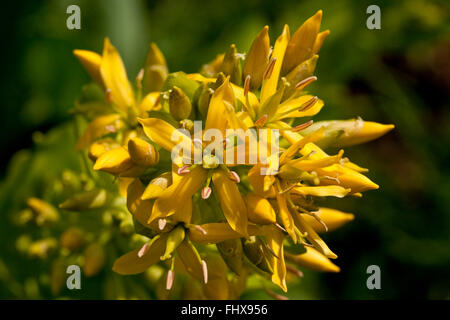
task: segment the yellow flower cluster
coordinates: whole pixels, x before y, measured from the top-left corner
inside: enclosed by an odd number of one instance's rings
[[[317,79],[314,73],[319,51],[329,31],[319,31],[323,12],[319,10],[291,35],[287,24],[272,47],[267,26],[262,29],[245,55],[238,52],[234,44],[227,51],[203,66],[200,73],[188,74],[181,72],[169,73],[164,57],[156,45],[151,44],[144,68],[138,73],[134,87],[129,81],[122,61],[115,47],[106,38],[102,55],[90,51],[78,50],[73,51],[93,79],[102,89],[104,96],[87,118],[90,122],[77,143],[77,149],[86,149],[95,170],[104,171],[116,176],[122,189],[126,190],[127,206],[133,218],[136,230],[149,238],[143,246],[116,259],[113,270],[124,275],[141,273],[159,262],[166,270],[166,290],[171,290],[178,274],[192,286],[191,298],[227,299],[239,297],[249,276],[254,274],[269,279],[287,292],[287,272],[300,273],[292,264],[321,271],[338,272],[339,268],[329,260],[338,258],[320,237],[320,233],[338,228],[353,219],[353,215],[328,208],[318,207],[313,203],[316,197],[360,196],[363,191],[377,189],[377,185],[363,174],[367,171],[343,157],[343,149],[335,155],[328,155],[321,148],[348,146],[376,139],[392,129],[394,125],[384,125],[359,119],[351,120],[295,123],[297,119],[314,116],[325,106],[322,100],[307,93],[304,89]],[[226,138],[218,143],[228,144],[227,129],[264,129],[281,132],[279,153],[270,154],[268,162],[248,163],[233,165],[221,163],[214,154],[204,157],[201,162],[192,164],[191,158],[172,159],[171,152],[179,144],[205,151],[205,144],[185,133],[193,133],[194,122],[200,120],[204,124],[201,130],[217,129]],[[245,158],[250,158],[250,148],[244,148]],[[269,151],[259,147],[257,154]],[[270,174],[262,174],[262,169],[269,169]]]

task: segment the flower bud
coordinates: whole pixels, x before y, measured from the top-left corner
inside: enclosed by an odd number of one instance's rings
[[[316,213],[317,217],[327,226],[329,232],[337,229],[354,219],[354,215],[349,213],[341,212],[341,211],[329,208],[325,208],[321,207]],[[316,232],[321,232],[325,231],[323,226],[317,219],[310,215],[302,214],[302,216],[309,225],[311,225]]]
[[[192,105],[190,100],[188,96],[178,87],[174,86],[171,91],[169,97],[169,109],[171,114],[175,119],[179,121],[188,118],[190,114],[192,109]]]
[[[97,243],[93,243],[88,246],[84,252],[84,263],[83,268],[84,274],[88,277],[93,276],[99,273],[103,268],[106,261],[106,255],[103,246]]]
[[[113,174],[119,174],[133,166],[133,163],[130,156],[128,152],[125,148],[121,147],[114,149],[110,150],[101,155],[96,161],[93,168],[95,170],[99,170],[107,172]]]
[[[57,210],[50,204],[44,201],[37,198],[28,198],[27,203],[28,207],[32,210],[35,216],[36,225],[41,226],[45,224],[54,222],[59,220],[59,214]]]
[[[76,194],[65,201],[59,205],[59,208],[72,211],[83,211],[102,207],[106,203],[107,197],[107,192],[103,189],[95,189],[93,190],[87,191]]]
[[[60,246],[69,250],[73,252],[79,249],[83,246],[85,239],[84,240],[84,235],[82,230],[76,227],[73,227],[68,229],[61,235],[60,240]]]
[[[235,84],[240,85],[242,81],[242,72],[240,60],[236,48],[234,44],[232,44],[229,48],[229,49],[224,58],[222,65],[221,70],[225,75],[229,75],[230,77],[230,81]]]
[[[339,272],[340,268],[333,263],[328,258],[318,251],[316,249],[306,246],[306,252],[302,254],[296,255],[286,252],[285,253],[286,258],[300,266],[323,272]]]
[[[159,160],[159,154],[155,147],[151,144],[144,140],[136,137],[128,141],[128,151],[130,155],[132,161],[138,165],[146,167],[150,167],[156,165]]]
[[[168,74],[168,70],[165,59],[162,53],[158,47],[155,43],[151,43],[149,49],[146,60],[144,72],[143,85],[144,93],[156,91],[160,91],[166,78]]]
[[[52,251],[53,252],[57,247],[57,241],[53,238],[48,238],[46,239],[39,240],[35,242],[34,242],[30,245],[28,249],[28,253],[31,257],[43,259],[46,259]]]

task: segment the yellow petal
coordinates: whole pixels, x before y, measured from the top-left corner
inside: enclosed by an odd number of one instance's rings
[[[340,198],[345,197],[350,191],[350,189],[346,189],[340,186],[334,185],[330,186],[301,186],[293,188],[291,192],[295,194],[306,196],[308,195],[321,197],[332,196]]]
[[[177,253],[185,268],[188,273],[198,280],[202,282],[204,281],[203,270],[201,260],[201,258],[196,250],[187,238],[178,246]]]
[[[259,224],[272,224],[276,222],[276,214],[273,208],[268,200],[255,194],[247,194],[245,197],[245,202],[247,206],[247,212],[249,221]]]
[[[137,256],[140,249],[136,249],[122,256],[116,260],[113,266],[113,271],[122,275],[129,275],[138,274],[143,272],[152,265],[160,261],[160,257],[162,256],[164,252],[166,247],[166,243],[167,235],[163,235],[151,243],[150,247],[146,253],[141,257]]]
[[[221,207],[225,217],[233,230],[245,236],[247,235],[247,209],[236,183],[230,179],[228,173],[220,169],[219,170],[215,170],[212,176],[212,180],[215,188],[219,196]]]
[[[231,84],[235,98],[245,105],[247,104],[247,98],[244,94],[244,89],[232,83]],[[252,109],[257,109],[259,104],[259,100],[255,94],[254,93],[249,91],[248,94],[248,98],[249,104]]]
[[[173,182],[173,184],[164,191],[155,202],[153,207],[152,214],[149,220],[149,223],[158,218],[165,217],[175,214],[178,211],[183,210],[187,202],[202,186],[207,176],[207,171],[201,167],[196,167],[188,173],[183,175],[179,180]]]
[[[337,184],[345,188],[350,188],[352,193],[356,193],[379,188],[380,187],[368,178],[360,173],[348,167],[336,164],[328,167],[318,169],[317,172],[320,176],[327,176],[338,179],[339,183],[335,180],[331,179],[321,179],[320,183],[324,185]],[[312,159],[321,159],[329,156],[319,147],[313,143],[307,143],[300,151],[302,155],[310,155],[314,150],[314,154],[309,157]],[[299,133],[286,130],[280,132],[289,143],[294,144],[303,138]]]
[[[251,89],[257,89],[260,85],[262,81],[263,76],[265,67],[268,62],[269,53],[270,49],[270,41],[268,33],[268,26],[265,26],[259,34],[255,38],[246,57],[243,72],[243,76],[244,80],[249,74],[250,78],[250,85]]]
[[[140,179],[135,179],[129,186],[127,192],[127,205],[128,209],[135,219],[144,226],[148,226],[147,222],[150,216],[151,211],[153,205],[151,201],[147,200],[141,200],[141,197],[144,191],[144,187]]]
[[[325,223],[329,231],[335,230],[346,224],[354,219],[354,214],[347,213],[334,209],[321,207],[316,213],[319,218]],[[317,232],[324,232],[324,226],[316,219],[312,216],[307,214],[302,214],[302,216],[307,223]]]
[[[172,181],[170,173],[166,172],[167,173],[164,173],[158,177],[150,181],[141,197],[141,199],[145,200],[148,199],[153,199],[158,198],[169,185]]]
[[[227,127],[227,118],[223,116],[227,113],[224,101],[225,101],[234,106],[234,101],[235,99],[233,90],[230,84],[229,77],[227,77],[222,85],[217,89],[215,91],[211,98],[209,106],[205,125],[205,129],[219,129],[225,137],[225,131]]]
[[[289,118],[297,118],[313,116],[320,112],[324,105],[324,103],[320,98],[315,102],[313,106],[303,111],[300,110],[302,105],[303,105],[309,100],[314,97],[310,95],[305,95],[297,98],[292,99],[288,100],[280,105],[276,115],[274,119],[279,120]],[[313,130],[309,130],[310,133]]]
[[[149,139],[171,153],[173,149],[177,144],[181,143],[185,150],[193,150],[192,142],[191,139],[167,122],[163,120],[156,118],[148,118],[146,119],[138,119],[143,128],[145,133]]]
[[[277,193],[276,196],[279,209],[279,216],[284,227],[292,239],[294,243],[297,243],[297,236],[294,230],[294,226],[295,227],[293,218],[287,206],[286,194],[285,193],[279,194],[281,193]]]
[[[351,146],[367,142],[378,138],[390,131],[396,126],[392,125],[386,125],[374,122],[366,121],[359,119],[354,119],[350,120],[343,120],[325,121],[317,122],[302,132],[307,133],[323,126],[325,130],[323,141],[318,142],[318,145],[322,147],[329,147],[327,146],[340,147]]]
[[[110,42],[107,37],[104,42],[104,46],[102,60],[100,68],[100,72],[102,77],[105,88],[111,90],[111,94],[112,100],[120,109],[125,110],[135,104],[134,95],[127,77],[126,71],[121,58],[115,47]]]
[[[201,228],[197,228],[196,226],[190,226],[189,229],[190,238],[193,242],[202,243],[215,243],[233,239],[237,239],[242,238],[242,234],[234,231],[228,223],[209,223],[198,226]],[[248,225],[248,232],[249,236],[258,235],[262,235],[262,230],[258,226],[254,225]]]
[[[98,83],[99,85],[103,86],[103,81],[100,74],[100,67],[102,59],[102,57],[98,54],[94,52],[86,50],[74,50],[73,52],[75,56],[79,59],[83,66],[87,71],[94,81]]]
[[[330,32],[330,30],[325,30],[325,31],[318,33],[318,34],[314,43],[313,49],[313,53],[316,54],[318,53],[322,46],[325,39],[329,36]]]
[[[120,129],[123,128],[124,124],[119,114],[111,114],[107,115],[100,116],[96,118],[89,124],[87,128],[83,134],[79,139],[76,146],[77,150],[84,149],[88,147],[94,141],[104,135],[116,132]]]
[[[93,168],[95,170],[99,170],[107,172],[114,174],[118,174],[130,168],[133,164],[131,160],[130,156],[128,152],[125,148],[122,147],[110,150],[101,155],[96,161]]]
[[[276,284],[281,287],[284,292],[287,292],[286,281],[286,267],[284,257],[284,246],[283,248],[284,234],[278,229],[272,225],[265,227],[265,236],[267,244],[275,254],[277,256],[271,255],[270,258],[273,270],[273,273],[271,278],[272,282]]]
[[[331,251],[323,240],[319,236],[315,231],[304,219],[300,214],[294,214],[293,217],[296,225],[299,230],[303,233],[307,233],[306,237],[313,246],[328,258],[335,259],[337,258],[337,255]]]
[[[314,54],[313,50],[315,41],[320,28],[321,21],[322,17],[322,10],[319,10],[315,15],[311,17],[302,24],[292,36],[287,47],[283,67],[283,74],[287,73],[300,63],[310,58]]]
[[[276,61],[272,71],[270,77],[263,80],[261,91],[261,95],[260,100],[262,104],[277,91],[277,87],[279,79],[281,68],[283,64],[283,61],[288,44],[290,36],[289,31],[289,26],[285,25],[282,33],[276,41],[274,47],[271,57],[271,59],[276,58]]]
[[[147,112],[152,110],[157,111],[161,109],[160,96],[160,92],[151,92],[146,95],[142,100],[139,106],[139,111],[140,109],[141,114],[145,114]]]
[[[197,81],[205,83],[213,83],[217,80],[214,78],[210,78],[206,77],[199,73],[194,73],[190,74],[186,74],[186,76],[188,79]]]
[[[262,166],[260,165],[255,165],[249,170],[248,175],[248,179],[252,187],[254,192],[258,195],[262,197],[269,198],[267,197],[274,198],[275,196],[275,192],[273,186],[274,181],[275,183],[275,177],[271,175],[265,175],[261,174],[261,170]]]
[[[155,43],[151,43],[149,49],[146,60],[144,71],[143,86],[144,92],[159,91],[161,90],[164,82],[167,77],[168,70],[164,56],[158,47]]]
[[[297,159],[289,161],[287,165],[303,171],[310,171],[317,170],[315,169],[326,167],[335,164],[340,163],[343,154],[343,150],[340,150],[340,151],[337,155],[333,156],[326,157],[321,159],[307,160],[309,159]]]
[[[339,272],[341,269],[332,262],[325,256],[315,249],[310,247],[305,246],[306,252],[302,254],[296,255],[286,252],[285,255],[287,259],[293,262],[302,267],[310,268],[310,269],[322,272]]]

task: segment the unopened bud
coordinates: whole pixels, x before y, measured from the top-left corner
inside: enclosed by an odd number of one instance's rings
[[[155,147],[151,144],[144,140],[136,137],[128,141],[128,151],[130,155],[132,161],[140,166],[149,167],[153,166],[157,164],[159,160],[159,154]]]
[[[171,114],[175,119],[179,121],[188,118],[190,114],[192,109],[192,105],[190,100],[188,96],[178,87],[174,86],[170,92],[169,99],[169,109]]]

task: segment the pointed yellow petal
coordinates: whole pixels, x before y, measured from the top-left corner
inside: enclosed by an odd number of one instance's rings
[[[310,247],[305,247],[306,251],[305,253],[299,255],[295,255],[287,252],[285,254],[286,258],[291,261],[302,267],[310,268],[310,269],[322,272],[339,272],[341,269],[332,262],[325,256],[315,249]]]
[[[299,230],[303,233],[307,233],[306,237],[313,246],[323,254],[327,257],[332,259],[336,259],[337,255],[331,251],[324,241],[323,241],[315,231],[304,219],[301,214],[294,214],[293,217],[296,225]]]
[[[122,256],[116,260],[113,266],[113,271],[122,275],[129,275],[138,274],[143,272],[152,265],[160,261],[160,257],[162,256],[164,252],[166,247],[166,243],[167,235],[163,235],[151,243],[151,245],[146,254],[141,257],[137,256],[140,249],[136,249]]]
[[[102,57],[98,54],[94,52],[86,50],[74,50],[73,52],[75,56],[79,59],[83,66],[87,71],[94,81],[103,87],[103,81],[100,74],[100,68]]]
[[[163,120],[156,118],[152,118],[142,119],[138,118],[139,123],[141,124],[147,137],[155,143],[163,148],[168,151],[171,152],[176,145],[181,143],[185,150],[193,150],[193,147],[191,139],[180,131],[167,122]]]
[[[268,62],[269,53],[270,49],[270,41],[268,33],[268,26],[265,26],[259,34],[255,38],[246,57],[243,72],[243,76],[244,80],[249,74],[250,78],[250,86],[252,90],[257,89],[260,85],[262,81],[263,76],[265,67]]]
[[[134,99],[134,95],[127,77],[126,71],[121,58],[115,47],[110,42],[107,37],[104,42],[104,46],[102,60],[100,68],[100,72],[102,77],[105,88],[111,90],[112,101],[121,109],[126,111],[128,107],[134,106],[135,101]]]
[[[201,167],[196,167],[188,173],[182,175],[180,179],[176,181],[163,192],[155,202],[153,207],[152,214],[149,220],[149,223],[158,218],[165,217],[175,214],[176,212],[184,210],[186,206],[186,202],[201,188],[207,176],[207,171]]]
[[[228,173],[220,169],[214,171],[212,178],[215,189],[219,196],[222,210],[225,217],[233,230],[245,236],[247,235],[247,209],[236,183],[230,179]]]
[[[271,57],[271,59],[277,58],[276,59],[273,69],[269,77],[263,80],[261,91],[261,95],[260,100],[262,104],[277,91],[277,87],[279,79],[280,73],[289,39],[290,38],[289,27],[285,25],[282,33],[276,41]]]
[[[132,167],[133,165],[130,156],[128,152],[125,148],[121,147],[114,149],[110,150],[102,154],[96,161],[93,168],[95,170],[99,170],[107,172],[114,174],[118,174]]]
[[[161,109],[160,96],[160,92],[151,92],[146,95],[142,100],[139,106],[139,111],[140,109],[141,114],[145,114],[147,112],[152,110],[157,111]]]
[[[310,58],[314,54],[313,50],[315,41],[320,28],[321,21],[322,17],[322,10],[319,10],[315,15],[311,17],[302,24],[292,36],[287,47],[283,66],[283,70],[282,74],[286,74],[296,66],[302,62]]]
[[[144,70],[143,87],[144,92],[160,91],[166,78],[167,78],[168,70],[164,56],[158,47],[155,43],[151,43],[149,49],[147,56]]]
[[[360,119],[345,120],[323,121],[317,122],[302,132],[307,133],[323,126],[325,130],[323,141],[318,142],[318,145],[324,148],[329,146],[338,147],[352,146],[358,144],[364,143],[378,138],[390,131],[396,126],[392,125],[386,125],[374,122],[366,121]]]
[[[268,200],[255,194],[248,194],[245,196],[245,200],[247,207],[247,212],[249,221],[259,224],[271,224],[276,223],[276,214],[273,208]]]
[[[285,193],[279,194],[281,193],[277,193],[276,196],[279,209],[279,215],[281,219],[281,221],[284,227],[292,239],[294,243],[297,243],[297,236],[294,230],[294,221],[292,216],[287,206],[286,194]]]
[[[325,31],[318,33],[318,34],[314,43],[313,49],[313,53],[316,54],[319,52],[322,46],[325,39],[329,36],[330,32],[330,30],[325,30]]]
[[[148,226],[147,222],[150,216],[151,211],[153,205],[151,201],[147,200],[141,200],[141,197],[144,191],[144,187],[140,179],[135,179],[129,186],[127,192],[127,205],[128,209],[135,219],[144,226]]]
[[[301,106],[305,104],[309,100],[314,97],[310,95],[305,95],[287,101],[281,104],[274,119],[280,120],[290,118],[297,118],[313,116],[320,112],[324,105],[324,103],[320,98],[310,107],[303,111],[301,110]]]
[[[279,229],[272,225],[265,227],[265,236],[267,244],[272,250],[276,256],[271,255],[270,259],[273,268],[272,281],[274,283],[281,287],[284,292],[287,292],[286,281],[286,267],[284,257],[284,247],[283,249],[284,234]]]
[[[321,197],[330,196],[334,196],[340,198],[345,197],[350,191],[350,189],[346,189],[340,186],[334,185],[330,186],[301,186],[293,188],[291,192],[294,194],[302,195],[304,196],[308,195]]]
[[[274,181],[275,183],[275,177],[271,175],[265,175],[261,174],[261,165],[255,165],[249,170],[248,175],[248,179],[255,193],[256,194],[262,197],[268,197],[272,198],[275,197],[275,192],[273,186]]]
[[[205,129],[219,129],[225,137],[225,131],[227,127],[227,118],[223,116],[227,113],[226,108],[224,101],[228,102],[229,104],[234,105],[234,101],[235,99],[233,90],[230,84],[229,77],[227,77],[223,84],[217,89],[215,91],[211,98],[209,106],[205,125]]]
[[[177,252],[178,256],[182,262],[187,272],[199,281],[204,282],[204,277],[202,265],[201,258],[196,250],[187,238],[178,246]]]
[[[316,213],[319,218],[325,223],[329,231],[335,230],[346,224],[354,219],[354,214],[347,213],[334,209],[321,207]],[[320,232],[324,232],[324,226],[316,219],[312,216],[307,214],[302,214],[302,216],[305,220],[315,231]]]

